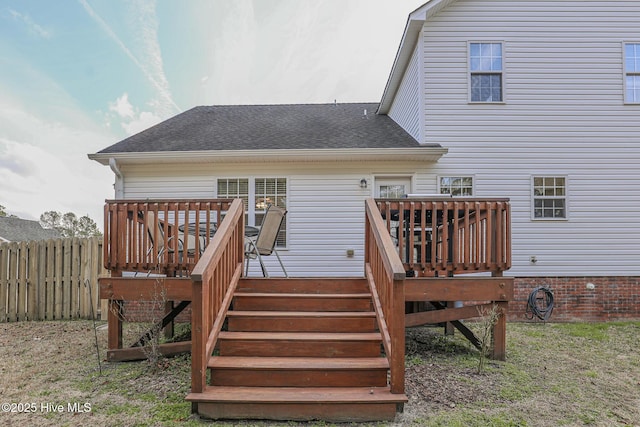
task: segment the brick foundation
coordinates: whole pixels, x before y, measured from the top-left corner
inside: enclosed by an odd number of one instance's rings
[[[550,289],[553,293],[554,299],[554,309],[549,321],[554,322],[577,321],[597,321],[636,320],[640,319],[640,277],[628,277],[613,276],[607,277],[517,277],[514,282],[514,300],[509,303],[509,320],[514,321],[530,320],[525,314],[527,307],[527,302],[530,294],[536,287],[543,286]]]

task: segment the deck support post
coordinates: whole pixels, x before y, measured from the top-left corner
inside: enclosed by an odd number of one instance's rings
[[[445,322],[444,327],[444,334],[447,336],[453,336],[455,331],[455,327],[453,323],[451,322]],[[452,301],[446,301],[446,308],[454,308],[454,302]]]
[[[122,318],[124,307],[124,302],[121,300],[109,300],[109,305],[107,322],[108,326],[108,349],[121,349],[123,344],[122,336],[123,326]]]
[[[492,351],[492,359],[504,361],[506,357],[506,321],[508,305],[507,301],[494,302],[498,306],[499,316],[492,329],[492,338],[493,342]]]
[[[164,336],[166,339],[170,339],[174,337],[175,329],[175,323],[173,319],[164,327]],[[166,301],[164,304],[164,313],[165,317],[173,311],[174,307],[174,301]]]

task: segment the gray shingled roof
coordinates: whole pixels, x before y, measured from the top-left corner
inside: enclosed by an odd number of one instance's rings
[[[171,151],[287,149],[391,148],[420,147],[417,141],[386,115],[376,115],[377,103],[352,103],[346,104],[258,105],[222,106],[199,106],[171,118],[159,124],[119,142],[98,153],[109,153],[162,152]]]
[[[8,217],[0,217],[0,238],[6,240],[13,242],[21,241],[42,240],[59,238],[61,236],[57,231],[49,229],[43,229],[38,221],[27,220],[18,218]]]

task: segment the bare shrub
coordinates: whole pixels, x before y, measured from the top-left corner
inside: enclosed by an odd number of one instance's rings
[[[477,323],[477,327],[479,330],[479,334],[478,338],[480,347],[479,352],[477,372],[480,374],[484,373],[486,362],[491,352],[493,333],[492,335],[493,329],[502,313],[497,305],[493,304],[490,309],[485,306],[479,306],[477,310],[481,320]]]

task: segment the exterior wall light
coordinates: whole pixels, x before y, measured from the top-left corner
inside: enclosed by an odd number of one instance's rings
[[[360,188],[365,189],[368,187],[368,183],[365,177],[360,180]]]

